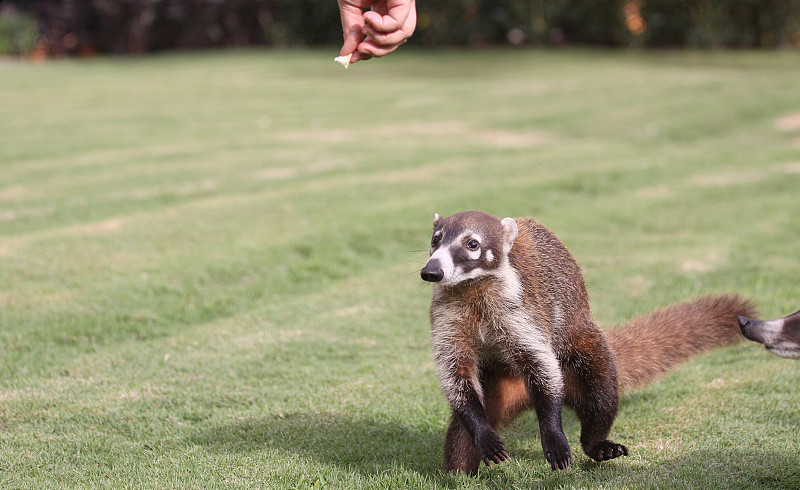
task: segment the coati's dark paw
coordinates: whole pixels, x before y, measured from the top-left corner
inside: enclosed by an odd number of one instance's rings
[[[511,458],[507,451],[504,444],[498,434],[493,431],[486,431],[478,436],[475,441],[477,450],[482,460],[487,466],[491,467],[491,463],[498,464]]]
[[[552,470],[565,470],[570,466],[572,459],[570,448],[566,437],[563,433],[559,433],[546,437],[542,437],[542,444],[545,458],[550,463]]]
[[[626,446],[607,440],[596,443],[587,453],[587,455],[596,461],[603,461],[613,459],[622,456],[627,456],[629,453]]]

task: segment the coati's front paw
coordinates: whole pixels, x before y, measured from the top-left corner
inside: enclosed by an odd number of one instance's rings
[[[566,437],[562,432],[548,436],[542,436],[542,445],[544,454],[546,459],[550,464],[553,470],[565,470],[570,466],[572,459],[570,448]]]
[[[596,461],[603,461],[613,459],[622,456],[627,456],[629,453],[626,446],[608,440],[604,440],[594,444],[590,450],[586,451],[587,455]]]
[[[507,451],[501,439],[497,433],[492,430],[484,432],[477,436],[475,442],[476,448],[482,460],[486,465],[491,467],[492,462],[496,464],[509,460],[510,456]]]

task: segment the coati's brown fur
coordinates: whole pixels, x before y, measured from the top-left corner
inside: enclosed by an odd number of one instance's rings
[[[629,454],[626,447],[607,439],[618,408],[618,393],[647,383],[676,364],[704,351],[740,339],[737,316],[753,316],[754,309],[750,302],[735,295],[709,296],[663,308],[615,329],[601,332],[593,320],[584,281],[579,267],[564,245],[548,229],[531,218],[501,219],[475,210],[444,218],[436,216],[430,258],[420,273],[425,280],[435,283],[430,313],[434,355],[438,375],[453,412],[445,443],[445,466],[447,470],[474,473],[482,460],[488,465],[510,459],[498,432],[525,409],[533,407],[537,414],[544,454],[553,469],[567,469],[573,458],[561,425],[561,410],[564,403],[574,409],[581,422],[581,447],[590,458],[601,461]]]

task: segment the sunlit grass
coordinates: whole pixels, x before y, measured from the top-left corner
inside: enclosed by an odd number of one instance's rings
[[[799,308],[800,128],[784,122],[800,113],[799,66],[794,53],[617,53],[556,51],[402,52],[343,70],[331,60],[335,52],[255,51],[0,65],[0,486],[6,488],[119,487],[528,488],[534,486],[593,487],[793,487],[800,486],[797,391],[799,366],[749,343],[705,355],[657,383],[623,398],[613,436],[631,448],[630,457],[595,465],[579,452],[577,419],[567,414],[564,429],[578,456],[568,474],[552,474],[542,455],[534,416],[525,416],[505,433],[513,461],[472,479],[441,474],[441,446],[449,412],[432,370],[427,323],[429,288],[417,278],[426,253],[433,214],[479,208],[502,216],[535,216],[565,241],[584,269],[597,321],[606,327],[667,303],[710,292],[737,291],[755,299],[765,317],[781,316]]]

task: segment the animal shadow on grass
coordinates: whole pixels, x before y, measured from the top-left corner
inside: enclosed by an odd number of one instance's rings
[[[755,448],[734,448],[706,449],[691,451],[682,456],[654,462],[653,466],[628,467],[626,474],[634,481],[648,481],[651,488],[704,488],[708,489],[729,488],[800,489],[800,473],[796,453],[788,449],[785,453],[772,450],[762,450]],[[604,470],[600,463],[586,463],[583,469],[589,472],[600,472]]]
[[[458,482],[442,471],[443,431],[439,428],[422,428],[367,418],[354,418],[341,414],[300,412],[278,416],[239,420],[200,431],[191,438],[191,442],[221,453],[262,451],[266,448],[278,450],[289,458],[299,458],[337,466],[343,471],[357,473],[369,479],[401,469],[445,488],[456,486]],[[748,488],[800,488],[800,470],[790,449],[783,453],[743,448],[722,448],[687,451],[682,457],[649,461],[639,465],[622,457],[613,464],[593,462],[581,454],[572,464],[579,470],[563,474],[554,472],[532,477],[537,486],[552,484],[566,488],[583,487],[587,482],[617,481],[621,478],[633,485],[650,482],[641,488],[667,488],[676,485],[682,488],[719,488],[725,487]],[[508,438],[530,437],[536,433],[534,417],[513,425]],[[539,448],[518,449],[514,456],[517,460],[544,464]],[[566,425],[578,424],[567,416]]]
[[[353,418],[340,414],[302,412],[255,419],[237,420],[227,424],[199,432],[192,438],[193,442],[222,452],[255,451],[273,448],[297,457],[303,457],[320,462],[334,464],[348,471],[355,471],[364,475],[373,475],[401,467],[437,481],[441,480],[441,456],[440,451],[443,441],[442,431],[421,429],[396,423],[364,418]]]

